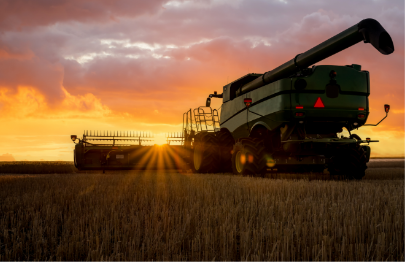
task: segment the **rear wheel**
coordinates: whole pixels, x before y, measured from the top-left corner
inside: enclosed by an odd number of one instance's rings
[[[336,154],[331,158],[331,162],[328,166],[328,169],[331,175],[338,175],[342,176],[347,179],[355,179],[359,180],[363,178],[365,174],[365,170],[367,169],[367,153],[364,147],[360,146],[356,144],[357,145],[350,145],[337,150]]]
[[[235,141],[233,137],[229,132],[225,131],[221,131],[216,133],[216,135],[219,147],[220,157],[221,169],[220,171],[225,173],[230,172],[232,172],[232,151]]]
[[[218,172],[219,168],[219,162],[218,143],[214,133],[200,133],[195,137],[194,142],[193,163],[192,168],[194,173],[214,173]]]
[[[253,138],[245,138],[238,141],[234,146],[232,156],[232,169],[235,174],[256,174],[263,175],[266,171],[267,168],[266,161],[265,147],[262,140]]]

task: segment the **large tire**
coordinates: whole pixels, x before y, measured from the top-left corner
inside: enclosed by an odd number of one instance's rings
[[[363,178],[365,174],[365,170],[367,169],[367,153],[364,147],[360,146],[356,144],[357,145],[349,145],[339,149],[331,159],[331,163],[328,165],[328,169],[331,175],[338,175],[350,180],[355,179],[359,180]]]
[[[252,175],[254,174],[258,175],[262,175],[266,172],[267,168],[267,164],[265,148],[263,141],[259,139],[255,138],[243,138],[238,141],[234,146],[232,156],[232,167],[234,174]]]
[[[235,141],[233,137],[229,132],[225,131],[221,131],[216,133],[216,135],[219,147],[220,157],[220,167],[221,165],[220,171],[224,173],[232,172],[232,152]]]
[[[217,173],[219,170],[219,161],[220,161],[218,149],[218,144],[217,139],[214,133],[207,133],[203,132],[205,133],[200,133],[195,137],[194,142],[193,160],[192,169],[194,173]]]

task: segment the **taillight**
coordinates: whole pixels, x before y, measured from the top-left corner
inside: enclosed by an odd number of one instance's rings
[[[302,112],[298,112],[294,115],[297,117],[303,117],[304,115],[304,113]]]
[[[364,111],[364,107],[359,107],[358,110],[360,111]]]
[[[359,114],[358,117],[359,118],[361,119],[365,117],[365,115],[363,114]]]
[[[249,107],[251,105],[252,101],[252,99],[250,98],[245,98],[244,101],[246,107]]]
[[[298,105],[297,104],[296,109],[302,109],[305,108],[301,105]]]

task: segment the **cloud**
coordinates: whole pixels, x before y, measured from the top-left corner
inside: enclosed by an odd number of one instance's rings
[[[59,1],[47,0],[28,1],[18,0],[3,0],[0,5],[0,28],[3,30],[22,30],[38,26],[47,26],[63,22],[99,23],[114,22],[118,22],[121,17],[137,16],[145,14],[152,14],[160,10],[162,5],[166,1],[152,0],[154,1],[131,0],[110,1],[110,0],[91,1],[71,0],[57,0]]]
[[[34,87],[22,87],[20,85],[15,93],[5,88],[0,88],[0,111],[2,114],[2,118],[43,118],[64,118],[62,119],[80,117],[85,118],[90,117],[94,118],[99,117],[111,115],[111,110],[100,102],[100,100],[90,93],[83,95],[72,96],[63,87],[62,89],[64,96],[57,105],[53,104],[49,105],[46,100],[44,95]]]
[[[139,120],[145,122],[153,116],[150,106],[167,113],[154,120],[175,122],[184,109],[201,104],[207,94],[215,90],[219,91],[223,85],[249,72],[264,72],[276,67],[289,59],[361,20],[358,16],[341,15],[322,9],[306,14],[292,22],[277,26],[268,17],[260,23],[247,19],[244,26],[240,25],[237,19],[227,17],[227,23],[222,24],[223,20],[218,20],[219,26],[212,28],[210,19],[223,19],[214,15],[225,12],[225,4],[203,2],[196,6],[188,2],[179,4],[170,6],[163,12],[159,13],[159,21],[164,21],[164,25],[158,25],[150,22],[150,18],[143,16],[134,19],[141,24],[131,28],[142,37],[137,37],[127,29],[127,23],[134,23],[126,18],[120,23],[97,24],[94,30],[94,25],[82,22],[80,31],[77,26],[67,23],[60,23],[47,28],[40,28],[30,33],[8,32],[3,41],[9,44],[13,43],[21,54],[35,54],[34,58],[22,61],[17,59],[0,61],[2,85],[17,93],[17,86],[33,86],[40,92],[44,100],[52,109],[56,109],[55,104],[66,104],[66,92],[76,97],[84,97],[91,93],[99,102],[99,108],[105,107],[119,114],[130,114]],[[383,64],[388,64],[399,69],[403,68],[403,62],[396,53],[387,59],[379,54],[368,45],[360,44],[326,60],[322,63],[343,64],[358,63],[368,65],[366,69],[372,71],[372,86],[377,85],[386,87],[374,89],[370,99],[396,93],[403,79],[395,70],[383,73],[378,60],[385,60]],[[231,6],[232,11],[249,18],[249,13],[243,14],[240,9],[247,6],[241,1],[239,5]],[[402,33],[398,27],[389,28],[396,41]],[[401,96],[394,96],[394,107],[403,104]],[[168,26],[178,25],[177,29],[181,34],[173,33]],[[190,10],[196,13],[192,23],[188,22]],[[272,8],[282,10],[287,7],[276,3]],[[211,8],[209,14],[201,10],[201,5]],[[31,44],[28,52],[22,42]],[[392,7],[389,12],[397,14],[398,10]],[[173,35],[179,35],[173,42],[169,42]],[[390,25],[398,25],[386,17]],[[259,3],[266,8],[270,8],[269,4]],[[202,22],[195,20],[195,16],[202,18]],[[201,17],[204,13],[208,18]],[[263,29],[259,32],[256,27]],[[118,35],[124,33],[125,37]]]
[[[319,63],[340,65],[361,64],[364,70],[370,71],[371,85],[370,105],[372,112],[369,118],[370,123],[376,123],[385,115],[381,107],[386,103],[391,104],[392,111],[389,116],[381,125],[386,131],[403,133],[404,88],[404,1],[394,1],[345,0],[338,2],[322,1],[210,0],[186,1],[93,1],[89,0],[31,1],[10,0],[0,2],[0,117],[9,119],[18,118],[24,121],[35,119],[51,119],[60,124],[59,120],[86,119],[88,124],[104,126],[104,124],[129,128],[128,122],[135,123],[138,127],[163,132],[168,128],[180,127],[184,111],[204,104],[208,94],[214,91],[220,92],[224,85],[250,72],[262,73],[270,70],[364,19],[370,17],[377,19],[392,36],[396,49],[393,55],[382,56],[369,44],[361,43]],[[213,99],[213,107],[218,108],[221,104],[219,99]]]
[[[15,161],[15,159],[12,154],[9,154],[8,153],[0,155],[0,161]]]

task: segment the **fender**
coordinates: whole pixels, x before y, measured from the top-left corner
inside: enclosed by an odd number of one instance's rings
[[[251,131],[256,127],[254,126],[260,125],[264,126],[266,128],[270,131],[272,130],[266,123],[262,121],[259,121],[257,122],[252,126]]]

